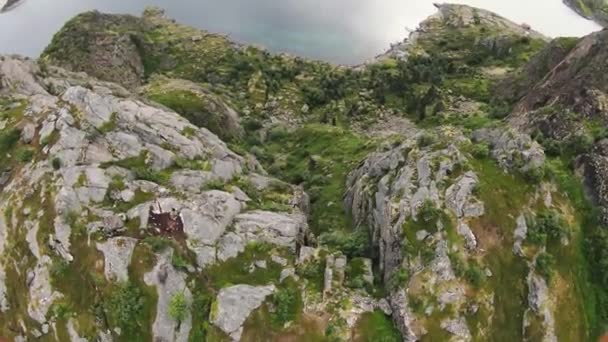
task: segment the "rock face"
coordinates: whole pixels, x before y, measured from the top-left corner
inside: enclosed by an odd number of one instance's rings
[[[104,270],[106,278],[110,281],[126,282],[129,280],[128,271],[128,267],[131,263],[131,259],[137,240],[130,238],[116,237],[118,238],[113,238],[104,243],[97,243],[97,249],[104,254],[105,262],[105,266]]]
[[[188,341],[190,330],[192,326],[190,312],[185,313],[185,317],[180,323],[170,316],[170,304],[174,297],[179,293],[183,294],[188,307],[190,307],[192,300],[192,295],[186,284],[186,280],[184,274],[175,270],[171,263],[172,252],[170,251],[160,256],[153,270],[144,276],[144,280],[147,285],[156,287],[158,295],[157,311],[155,320],[152,328],[155,340],[168,341]]]
[[[529,61],[522,69],[512,74],[507,75],[505,79],[499,81],[497,85],[494,89],[497,93],[497,97],[503,101],[512,102],[518,101],[523,97],[552,70],[561,63],[564,59],[576,45],[579,39],[577,38],[557,38],[552,41]]]
[[[256,287],[247,285],[236,285],[221,290],[216,300],[217,311],[212,312],[211,322],[232,338],[233,341],[239,341],[243,330],[243,324],[252,311],[261,306],[267,296],[271,295],[276,290],[273,285]]]
[[[475,141],[485,143],[491,146],[491,152],[492,156],[499,164],[502,168],[507,169],[517,170],[521,172],[526,172],[543,168],[545,160],[545,154],[541,145],[537,142],[531,139],[529,135],[518,132],[514,130],[492,129],[481,129],[473,132],[472,136]]]
[[[249,171],[262,171],[255,160],[243,158],[230,150],[222,140],[204,128],[198,128],[168,109],[140,101],[122,87],[50,66],[43,73],[36,62],[18,57],[0,57],[0,97],[19,100],[20,115],[5,122],[9,129],[16,126],[25,128],[16,137],[17,142],[32,149],[36,157],[24,163],[19,173],[7,172],[0,197],[3,212],[0,218],[0,309],[9,319],[0,318],[0,329],[26,321],[15,334],[26,339],[49,334],[54,306],[60,298],[70,303],[74,292],[87,291],[92,309],[96,292],[103,288],[111,296],[114,283],[134,283],[133,272],[139,272],[147,285],[156,287],[158,297],[156,315],[150,324],[155,339],[166,341],[188,341],[192,325],[189,310],[177,321],[172,315],[172,301],[177,293],[184,294],[187,309],[192,305],[191,286],[181,268],[196,271],[190,264],[204,267],[238,257],[252,241],[295,252],[308,232],[307,216],[300,208],[307,209],[307,196],[291,185]],[[150,212],[179,220],[183,227],[184,249],[178,257],[167,251],[147,258],[135,257],[137,251],[148,250],[149,239],[172,239],[174,236],[154,237],[158,232],[149,224]],[[246,209],[251,198],[231,182],[249,182],[250,178],[265,178],[267,187],[247,189],[263,193],[274,184],[281,184],[280,200],[289,208],[288,213]],[[68,272],[79,289],[60,292],[55,285],[62,284],[61,272]],[[99,325],[99,335],[108,340],[121,329]],[[83,335],[82,328],[70,320],[67,329],[75,341]],[[27,299],[26,305],[14,307],[10,298],[17,293]],[[206,189],[208,182],[221,183],[225,191]],[[196,260],[182,261],[188,249],[196,255]],[[8,243],[16,243],[24,248],[6,250]]]
[[[607,27],[608,25],[608,3],[604,0],[564,0],[563,2],[565,3],[573,9],[580,15],[586,18],[594,20],[602,26]]]
[[[529,132],[538,129],[546,136],[558,139],[562,139],[577,131],[575,124],[587,119],[606,120],[608,104],[607,100],[608,86],[602,76],[608,51],[607,47],[608,31],[600,31],[581,39],[571,51],[559,62],[558,66],[549,70],[527,93],[516,106],[509,120],[514,126]],[[577,117],[570,118],[566,115],[568,111],[578,113]],[[549,105],[556,110],[540,110]]]
[[[594,200],[602,209],[601,215],[603,223],[608,223],[608,179],[605,178],[608,173],[608,140],[604,139],[595,144],[595,146],[586,154],[579,159],[579,164],[584,176],[586,187]]]
[[[468,220],[484,215],[484,204],[474,197],[474,189],[478,180],[474,171],[465,172],[462,176],[452,179],[457,168],[466,163],[466,157],[458,148],[456,144],[467,139],[457,133],[441,132],[448,135],[453,144],[440,148],[420,146],[416,137],[407,139],[399,146],[389,150],[372,154],[349,176],[348,191],[345,197],[345,205],[351,212],[356,222],[371,227],[374,244],[379,252],[379,267],[386,282],[391,283],[398,274],[410,274],[410,280],[396,285],[391,290],[390,300],[394,321],[407,341],[414,341],[427,333],[419,321],[423,319],[412,312],[406,292],[413,296],[437,295],[443,303],[437,310],[442,311],[446,304],[461,305],[464,300],[464,292],[455,275],[448,253],[462,248],[461,252],[467,254],[466,250],[474,250],[477,245],[475,235],[470,229],[466,229]],[[445,224],[452,224],[438,216],[426,218],[437,210],[450,212],[460,224],[457,233],[462,235],[466,242],[466,248],[448,243]],[[471,337],[464,319],[456,315],[445,323],[445,329],[461,338]],[[420,234],[421,230],[409,231],[411,226],[426,219],[426,229],[434,233]],[[428,250],[429,256],[421,260],[421,249]],[[415,284],[425,282],[424,290]]]

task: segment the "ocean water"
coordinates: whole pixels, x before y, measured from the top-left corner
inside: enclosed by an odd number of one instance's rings
[[[391,43],[400,41],[407,36],[407,29],[414,29],[420,21],[436,11],[431,0],[222,0],[23,0],[23,4],[8,12],[0,14],[0,53],[14,53],[37,57],[53,36],[68,19],[80,12],[95,9],[105,12],[140,14],[146,5],[156,5],[167,9],[167,14],[180,22],[215,32],[227,34],[236,41],[259,45],[276,52],[286,52],[307,57],[343,64],[358,64],[386,50]],[[577,15],[559,0],[451,0],[451,2],[468,4],[496,12],[516,22],[530,24],[534,29],[552,37],[561,36],[581,36],[600,29],[598,25]]]

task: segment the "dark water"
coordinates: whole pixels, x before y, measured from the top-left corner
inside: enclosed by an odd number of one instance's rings
[[[384,51],[391,42],[402,40],[407,34],[405,28],[415,28],[420,21],[434,12],[433,2],[439,0],[24,0],[23,4],[6,13],[0,14],[0,53],[18,53],[34,57],[38,55],[65,21],[79,12],[94,9],[106,12],[140,14],[146,5],[156,5],[165,8],[170,16],[181,22],[216,32],[229,34],[234,40],[261,45],[273,51],[280,51],[345,64],[358,64]],[[495,11],[517,22],[527,22],[536,29],[550,36],[572,35],[580,36],[598,29],[596,25],[575,15],[558,0],[457,0],[452,2],[466,3]]]

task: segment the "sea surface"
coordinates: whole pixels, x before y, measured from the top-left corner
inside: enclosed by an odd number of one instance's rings
[[[415,29],[420,21],[435,12],[432,0],[23,0],[21,4],[8,12],[0,14],[0,54],[13,53],[37,57],[53,36],[68,19],[81,12],[96,9],[104,12],[140,14],[146,5],[155,5],[165,8],[168,15],[180,22],[215,32],[227,34],[236,41],[262,46],[272,51],[288,53],[343,64],[359,64],[385,51],[391,43],[403,40],[407,35],[407,29]],[[598,25],[577,15],[559,0],[451,0],[451,2],[468,4],[496,12],[516,22],[530,24],[534,29],[552,37],[563,36],[582,36],[600,29]]]

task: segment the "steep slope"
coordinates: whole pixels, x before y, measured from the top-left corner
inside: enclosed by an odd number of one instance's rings
[[[395,147],[372,154],[349,178],[345,206],[352,212],[355,223],[370,227],[374,247],[379,251],[379,268],[388,290],[394,320],[406,341],[465,340],[587,340],[588,328],[582,317],[584,283],[579,268],[580,252],[582,234],[573,204],[550,179],[540,183],[538,178],[529,178],[545,166],[545,157],[541,147],[527,136],[508,130],[496,129],[475,131],[469,138],[453,127],[441,127],[432,140],[424,137],[432,132],[422,132]],[[554,270],[546,263],[560,265]]]
[[[5,168],[1,172],[0,265],[0,333],[11,338],[58,340],[107,340],[378,341],[593,340],[606,322],[605,234],[570,165],[571,154],[558,157],[537,131],[546,126],[536,115],[553,102],[589,109],[589,119],[570,115],[584,127],[602,113],[595,96],[602,91],[602,47],[587,37],[577,44],[564,38],[550,42],[536,32],[487,11],[459,5],[438,5],[439,13],[424,21],[408,41],[372,64],[351,69],[287,56],[274,56],[255,48],[234,44],[224,37],[174,23],[158,9],[148,8],[141,18],[90,12],[75,17],[55,37],[39,62],[6,56],[0,63],[1,86],[0,157]],[[591,184],[601,190],[607,155],[599,142],[591,154],[578,159]],[[598,92],[571,97],[568,75],[581,85],[593,84]],[[54,64],[95,75],[108,82],[58,68]],[[501,120],[513,103],[518,103],[508,122]],[[559,134],[559,129],[548,126],[548,134]]]
[[[293,262],[293,252],[307,241],[306,196],[300,189],[255,173],[263,171],[255,161],[245,159],[230,151],[222,141],[205,129],[198,129],[176,114],[137,100],[121,87],[63,71],[54,67],[42,71],[33,61],[3,56],[0,63],[4,109],[2,113],[3,165],[8,168],[2,181],[0,230],[2,239],[0,332],[5,336],[25,340],[44,335],[63,340],[79,338],[153,339],[186,341],[202,334],[202,321],[207,321],[215,288],[238,281],[255,285],[278,284],[281,267]],[[242,274],[242,268],[254,262],[264,267]],[[217,322],[226,333],[234,332]]]
[[[608,25],[608,2],[605,0],[564,0],[565,5],[566,4],[576,11],[577,13],[586,18],[594,20],[604,27]]]

